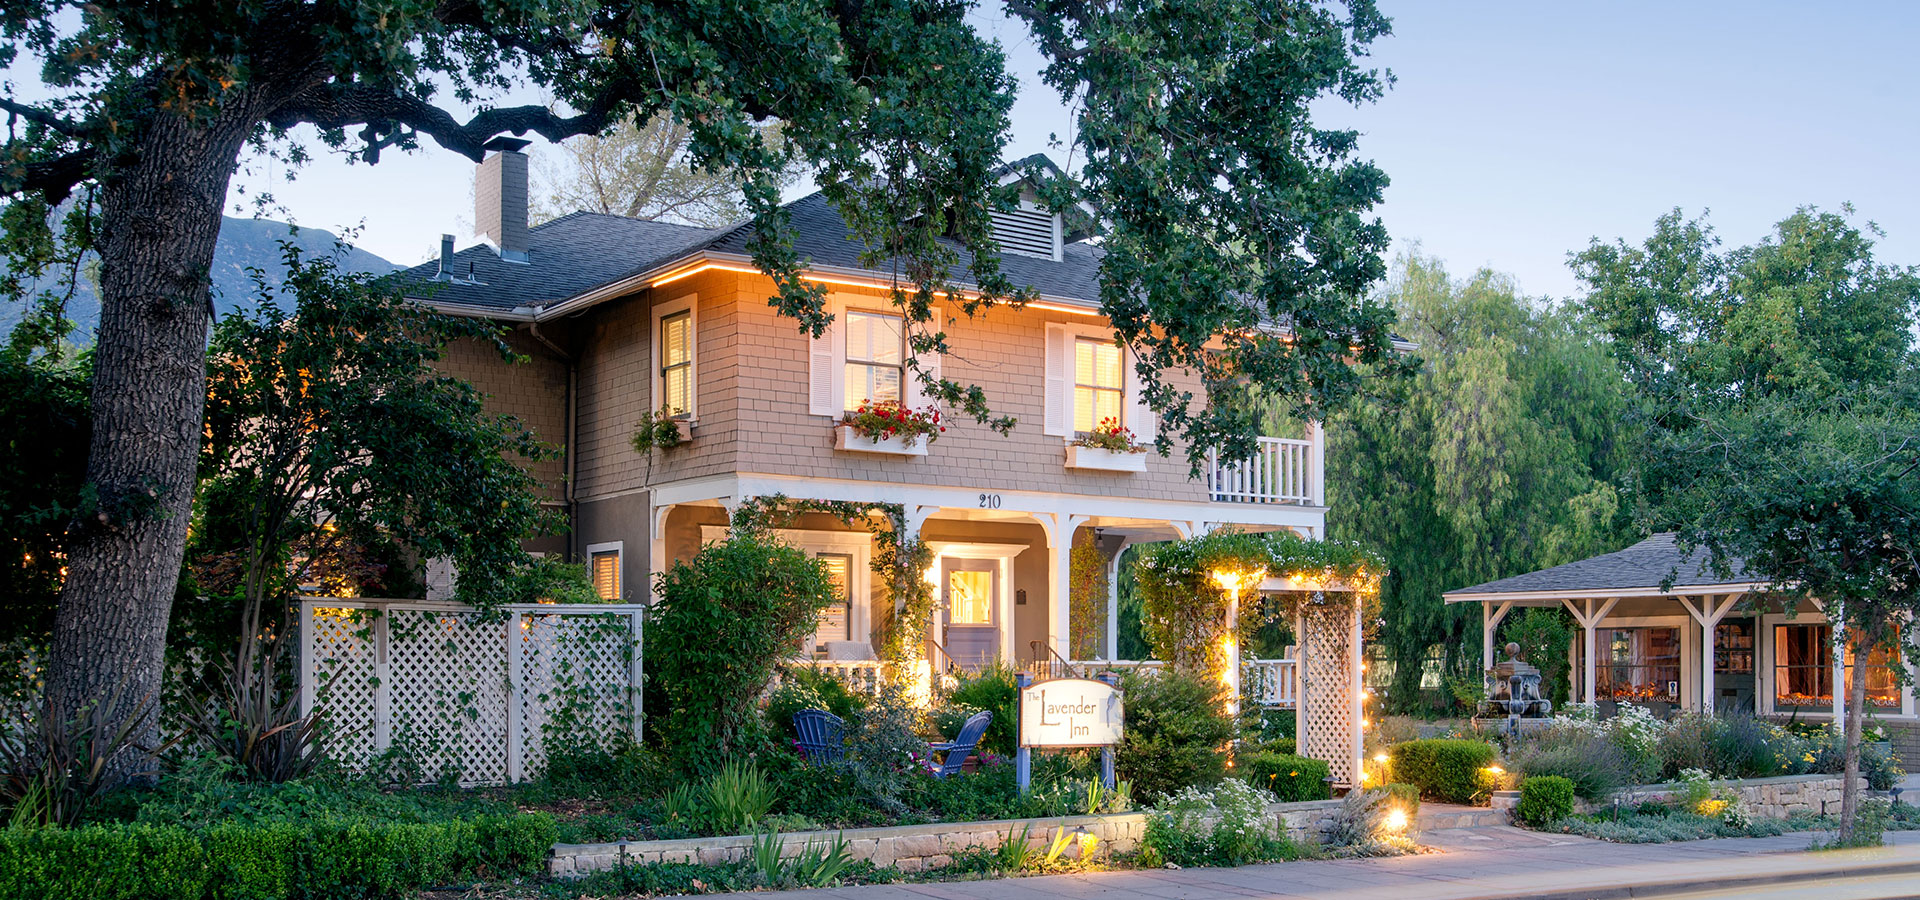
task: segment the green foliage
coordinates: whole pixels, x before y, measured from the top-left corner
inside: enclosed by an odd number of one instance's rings
[[[1572,783],[1576,796],[1592,801],[1601,800],[1622,788],[1641,780],[1633,763],[1616,743],[1601,736],[1577,730],[1555,727],[1528,736],[1512,753],[1512,764],[1516,772],[1528,779],[1539,777],[1561,777]]]
[[[1266,814],[1267,793],[1238,780],[1228,780],[1211,792],[1190,786],[1169,795],[1162,804],[1149,811],[1141,845],[1141,861],[1152,868],[1167,863],[1183,866],[1206,865],[1233,866],[1295,858],[1299,851],[1282,836],[1274,835],[1272,820]]]
[[[1418,814],[1421,799],[1418,787],[1410,784],[1395,782],[1386,784],[1381,788],[1394,804],[1405,810],[1410,819]]]
[[[1615,550],[1629,539],[1630,506],[1615,488],[1631,464],[1636,424],[1628,415],[1632,397],[1590,320],[1575,311],[1522,296],[1510,278],[1484,269],[1465,279],[1452,279],[1437,259],[1413,256],[1397,261],[1387,291],[1402,335],[1418,344],[1424,366],[1416,378],[1382,382],[1373,403],[1353,405],[1328,421],[1327,500],[1343,512],[1328,521],[1332,538],[1364,540],[1378,549],[1394,576],[1383,583],[1378,644],[1396,664],[1384,700],[1388,710],[1413,712],[1429,701],[1448,706],[1449,697],[1424,698],[1420,690],[1421,664],[1435,647],[1443,649],[1446,681],[1477,688],[1481,670],[1478,609],[1442,604],[1442,592]]]
[[[0,459],[0,558],[10,562],[0,568],[0,646],[11,648],[44,644],[52,628],[54,610],[60,588],[68,521],[80,511],[91,420],[89,393],[90,368],[85,357],[77,363],[48,355],[29,361],[11,352],[0,352],[0,434],[5,434],[5,454]]]
[[[1330,768],[1326,762],[1305,757],[1267,752],[1261,752],[1239,759],[1238,767],[1243,776],[1254,786],[1267,789],[1280,803],[1331,799]]]
[[[1704,816],[1688,811],[1659,807],[1657,811],[1637,811],[1616,815],[1611,812],[1569,816],[1558,820],[1557,827],[1566,833],[1619,843],[1660,843],[1722,837],[1760,837],[1833,828],[1833,820],[1822,817],[1798,816],[1786,819],[1757,819],[1744,826],[1731,825],[1722,816]]]
[[[1073,640],[1070,658],[1083,660],[1099,658],[1105,656],[1106,605],[1109,589],[1107,557],[1091,538],[1074,545],[1070,550],[1069,587],[1070,632]]]
[[[1526,777],[1521,783],[1519,800],[1514,810],[1514,815],[1520,822],[1536,828],[1545,826],[1572,814],[1574,810],[1575,787],[1573,782],[1563,777],[1551,775]]]
[[[775,800],[772,788],[756,764],[736,760],[730,760],[704,782],[702,793],[704,819],[709,829],[715,834],[746,834],[755,829],[773,808]]]
[[[1323,836],[1323,847],[1342,856],[1382,856],[1408,852],[1418,849],[1407,835],[1413,820],[1413,812],[1399,805],[1394,794],[1380,789],[1350,791],[1342,800]]]
[[[782,735],[793,735],[793,714],[803,709],[822,709],[850,722],[865,705],[865,698],[848,690],[844,683],[828,674],[808,668],[795,666],[781,670],[781,682],[768,697],[765,713],[769,722]]]
[[[1217,783],[1225,772],[1225,747],[1235,735],[1234,724],[1222,708],[1222,689],[1218,682],[1170,671],[1145,678],[1129,673],[1123,685],[1127,700],[1127,730],[1116,750],[1116,767],[1120,775],[1132,781],[1143,798],[1165,797],[1187,787],[1206,787]]]
[[[1566,705],[1571,693],[1571,666],[1567,651],[1578,632],[1570,616],[1564,609],[1534,607],[1514,611],[1505,621],[1500,631],[1500,643],[1517,643],[1520,648],[1520,658],[1540,669],[1542,676],[1542,695],[1559,708]]]
[[[675,448],[683,442],[682,419],[669,407],[663,406],[660,410],[643,414],[630,439],[630,445],[636,452],[644,455],[655,449],[665,450]]]
[[[648,628],[647,649],[650,661],[649,733],[677,763],[699,770],[729,753],[749,747],[760,724],[756,701],[774,674],[774,667],[814,626],[819,611],[833,602],[834,590],[823,564],[800,551],[749,533],[708,545],[689,563],[676,563],[657,584],[658,599]]]
[[[876,504],[794,498],[776,495],[749,498],[733,513],[732,524],[737,531],[757,533],[769,529],[784,527],[805,513],[831,515],[850,527],[863,527],[876,537],[876,547],[869,566],[890,597],[891,614],[879,622],[877,651],[881,659],[900,664],[922,658],[925,623],[931,618],[935,591],[922,574],[934,561],[931,547],[905,530],[905,510],[901,504]]]
[[[1227,664],[1225,644],[1230,595],[1214,578],[1216,572],[1236,573],[1249,578],[1260,573],[1345,582],[1356,587],[1362,604],[1371,603],[1386,569],[1378,557],[1356,544],[1302,539],[1290,532],[1251,534],[1223,530],[1154,546],[1134,563],[1135,590],[1142,602],[1144,635],[1157,658],[1167,660],[1173,669],[1217,679]],[[1239,640],[1243,641],[1267,619],[1282,617],[1282,608],[1262,609],[1249,585],[1243,585]]]
[[[994,716],[981,740],[980,750],[1004,755],[1014,752],[1017,738],[1019,690],[1014,669],[1003,660],[996,659],[975,673],[962,675],[955,689],[948,695],[947,702],[951,711],[937,720],[943,734],[951,739],[966,718],[979,711],[990,711]]]
[[[1494,764],[1498,755],[1493,745],[1478,740],[1442,738],[1407,741],[1390,748],[1392,780],[1416,785],[1423,798],[1448,803],[1471,804],[1482,798],[1485,792],[1482,770]]]
[[[389,823],[350,818],[254,823],[225,822],[198,831],[177,825],[122,824],[0,830],[0,898],[80,897],[131,898],[402,896],[456,880],[541,875],[556,832],[552,818],[542,814],[476,817],[431,823]]]

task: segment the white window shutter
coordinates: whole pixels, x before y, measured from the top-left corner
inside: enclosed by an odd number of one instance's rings
[[[1044,433],[1048,435],[1067,436],[1071,434],[1073,421],[1072,398],[1073,359],[1072,354],[1072,332],[1062,324],[1049,323],[1046,330],[1045,377],[1045,400]]]
[[[1138,359],[1130,347],[1125,350],[1126,363],[1123,374],[1127,407],[1125,426],[1131,430],[1140,443],[1151,443],[1157,435],[1157,417],[1147,402],[1141,389],[1142,379],[1137,373]]]
[[[911,408],[922,409],[936,405],[935,399],[928,394],[919,373],[909,372],[910,389],[906,392]],[[930,352],[915,354],[915,359],[920,367],[920,371],[934,379],[941,378],[941,367],[944,355],[938,352]],[[930,308],[931,318],[925,327],[936,333],[944,330],[945,322],[942,309],[936,306]]]
[[[830,297],[824,310],[835,317],[818,337],[810,337],[809,358],[809,414],[839,418],[843,412],[841,381],[844,367],[839,361],[844,359],[844,346],[841,341],[842,327],[836,304]]]

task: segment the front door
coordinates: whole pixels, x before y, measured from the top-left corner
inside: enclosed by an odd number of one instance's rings
[[[954,662],[962,667],[975,668],[992,660],[1000,651],[1000,625],[998,621],[999,565],[994,560],[948,559],[942,561],[942,604],[946,612],[946,627],[943,643]]]

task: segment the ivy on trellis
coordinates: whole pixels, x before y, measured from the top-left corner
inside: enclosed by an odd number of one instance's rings
[[[1143,634],[1157,655],[1176,669],[1216,679],[1229,662],[1225,646],[1230,593],[1213,579],[1216,572],[1262,572],[1304,583],[1348,585],[1353,591],[1298,591],[1270,597],[1243,589],[1236,640],[1243,645],[1260,626],[1291,618],[1301,604],[1323,605],[1361,603],[1362,621],[1370,626],[1378,618],[1379,582],[1388,572],[1382,557],[1354,542],[1306,540],[1290,532],[1256,533],[1218,531],[1160,545],[1144,553],[1134,569],[1137,588],[1143,604]]]
[[[732,515],[732,527],[738,531],[763,531],[787,527],[804,514],[828,515],[849,527],[862,527],[876,537],[876,548],[869,568],[886,588],[890,602],[889,615],[882,621],[876,652],[883,661],[899,664],[920,660],[925,630],[932,617],[935,591],[922,574],[933,561],[933,551],[918,536],[906,533],[904,505],[895,503],[865,503],[794,498],[776,494],[745,499]]]

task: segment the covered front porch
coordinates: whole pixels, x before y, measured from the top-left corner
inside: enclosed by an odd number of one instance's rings
[[[1854,662],[1835,651],[1835,635],[1819,600],[1792,601],[1768,593],[1768,584],[1746,578],[1737,565],[1727,574],[1716,574],[1702,549],[1683,553],[1671,534],[1658,534],[1624,550],[1446,593],[1445,602],[1478,604],[1481,613],[1483,666],[1491,668],[1496,659],[1499,628],[1516,610],[1535,607],[1564,609],[1578,626],[1578,636],[1567,649],[1574,701],[1592,704],[1605,716],[1624,704],[1641,705],[1662,716],[1680,711],[1754,714],[1765,718],[1844,719],[1846,676]],[[1880,718],[1915,719],[1912,677],[1901,677],[1902,656],[1891,646],[1867,659],[1869,714]]]

